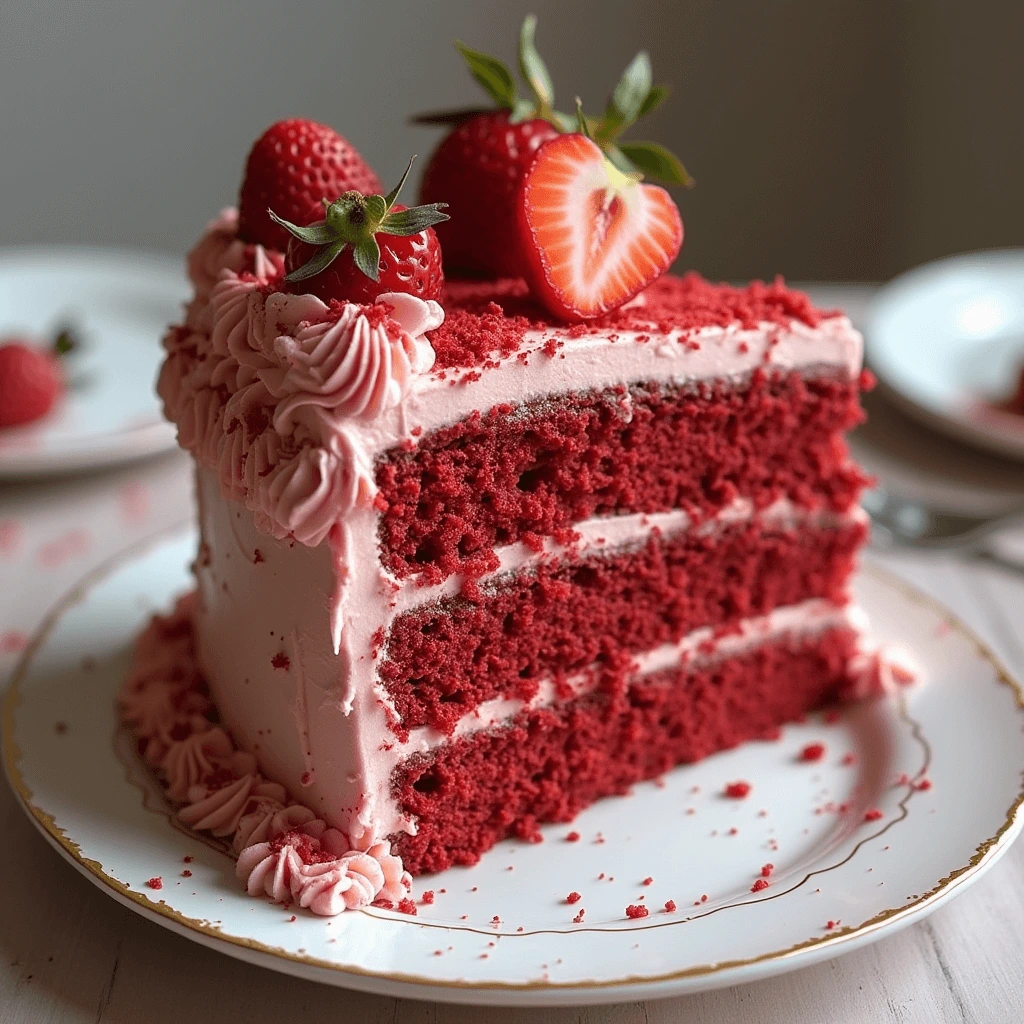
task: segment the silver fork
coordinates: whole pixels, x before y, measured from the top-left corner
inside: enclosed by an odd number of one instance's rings
[[[1024,565],[992,551],[986,544],[993,533],[1004,527],[1024,522],[1024,504],[996,514],[972,515],[935,507],[921,501],[905,499],[889,493],[882,487],[877,487],[863,494],[862,503],[872,520],[872,544],[882,547],[906,546],[924,549],[958,551],[1024,575]]]

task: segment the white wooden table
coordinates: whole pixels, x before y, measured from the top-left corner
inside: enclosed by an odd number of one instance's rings
[[[0,1023],[78,1022],[148,1024],[269,1024],[461,1022],[629,1022],[816,1024],[823,1022],[1024,1022],[1024,841],[1017,844],[981,882],[928,919],[856,953],[769,981],[670,1001],[573,1010],[490,1010],[380,998],[302,982],[216,954],[126,911],[62,861],[28,823],[5,784],[0,788]],[[0,679],[6,678],[20,648],[55,598],[91,568],[118,549],[190,516],[191,488],[186,458],[176,455],[113,472],[48,483],[0,484]],[[935,438],[874,398],[871,423],[854,439],[860,459],[898,490],[942,497],[970,507],[993,507],[1024,496],[1024,470]],[[935,556],[902,553],[874,556],[947,604],[982,636],[1018,676],[1024,678],[1024,577]],[[857,319],[870,289],[827,289],[826,302],[845,305]]]

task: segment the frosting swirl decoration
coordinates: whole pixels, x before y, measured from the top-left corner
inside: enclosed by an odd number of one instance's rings
[[[384,293],[371,305],[332,302],[329,307],[315,296],[278,291],[283,270],[282,254],[243,244],[237,237],[237,214],[229,209],[213,222],[189,256],[188,269],[195,291],[184,325],[171,328],[163,343],[167,354],[157,385],[168,417],[178,425],[179,442],[205,464],[217,470],[225,496],[245,502],[261,528],[279,538],[291,537],[312,547],[322,542],[350,510],[371,505],[375,492],[370,461],[353,425],[365,426],[402,403],[417,376],[430,372],[435,353],[425,334],[441,325],[445,314],[438,303],[403,293]]]

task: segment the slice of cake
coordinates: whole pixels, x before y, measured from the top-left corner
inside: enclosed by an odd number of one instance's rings
[[[848,585],[867,526],[856,501],[866,479],[850,458],[842,434],[860,420],[861,338],[843,314],[821,311],[780,281],[737,288],[663,274],[680,246],[683,228],[669,196],[604,157],[581,114],[579,133],[559,133],[547,121],[515,196],[516,215],[504,253],[527,277],[443,282],[439,202],[407,210],[365,183],[372,174],[337,134],[306,121],[275,124],[250,154],[240,207],[211,224],[187,260],[195,294],[182,324],[170,329],[158,391],[196,465],[201,542],[194,569],[199,590],[145,633],[121,701],[182,822],[231,841],[247,888],[327,913],[377,900],[403,906],[409,875],[473,862],[504,837],[538,838],[541,822],[568,821],[591,802],[746,740],[774,736],[780,725],[872,681]],[[477,127],[525,137],[539,130],[499,112]],[[474,243],[463,231],[460,261]],[[495,250],[475,220],[480,245]]]

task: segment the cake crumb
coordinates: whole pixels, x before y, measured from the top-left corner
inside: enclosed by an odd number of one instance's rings
[[[647,876],[642,882],[643,886],[648,886],[652,884],[654,880],[652,876]]]
[[[752,884],[750,892],[755,893],[761,891],[769,887],[769,882],[764,878],[759,878]]]
[[[566,842],[578,842],[581,837],[579,832],[575,831],[570,831],[565,837]]]
[[[664,911],[667,913],[673,913],[677,911],[677,906],[674,900],[669,899],[665,902],[664,907]]]
[[[585,913],[585,908],[581,908],[577,915],[573,919],[573,924],[579,924],[583,922]]]
[[[435,900],[435,893],[431,890],[427,890],[422,893],[421,900],[423,904],[428,905],[433,904]]]
[[[724,795],[729,798],[736,799],[741,799],[746,797],[750,792],[752,787],[750,783],[742,780],[729,783],[725,786]]]
[[[802,749],[799,756],[799,760],[803,762],[815,762],[819,761],[824,757],[826,749],[824,743],[816,742],[805,745]]]
[[[277,652],[271,659],[271,664],[274,669],[287,671],[290,667],[290,660],[285,652]]]
[[[181,873],[182,877],[188,878],[192,876],[192,871],[188,869],[184,869]]]
[[[864,815],[864,821],[869,822],[875,821],[881,819],[883,815],[882,811],[876,808],[871,808],[866,811]]]
[[[649,911],[647,907],[640,905],[628,905],[625,909],[625,914],[628,919],[639,919],[647,917],[649,913]]]
[[[762,878],[769,878],[774,870],[774,864],[770,862],[762,866],[760,873]]]
[[[145,885],[154,890],[159,890],[163,888],[163,881],[161,876],[154,876],[147,880]]]
[[[397,908],[399,912],[412,916],[417,916],[417,909],[413,900],[408,898],[403,898],[398,903]]]
[[[580,901],[582,897],[580,893],[576,891],[571,891],[565,898],[565,902],[568,904],[574,904]]]

